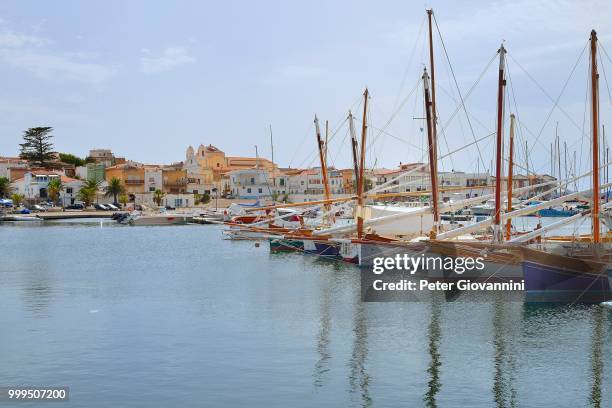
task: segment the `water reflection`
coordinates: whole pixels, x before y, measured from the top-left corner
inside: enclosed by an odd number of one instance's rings
[[[22,288],[23,300],[25,305],[25,309],[30,312],[41,317],[48,317],[48,307],[52,299],[53,293],[53,288],[50,280],[41,273],[34,275],[28,273],[28,277],[23,284]]]
[[[604,339],[605,312],[602,306],[597,306],[594,311],[593,318],[593,326],[591,352],[591,369],[592,381],[589,399],[589,405],[597,408],[601,407],[602,395],[601,384],[602,386],[603,361],[602,356],[603,341]]]
[[[515,361],[512,340],[512,333],[508,325],[506,309],[510,305],[497,296],[493,305],[494,309],[493,320],[494,369],[493,392],[496,407],[516,407],[517,395],[515,387]]]
[[[317,352],[319,357],[315,365],[314,372],[314,387],[321,387],[324,383],[324,374],[329,371],[329,362],[331,355],[329,351],[331,324],[330,301],[331,303],[330,285],[325,285],[321,297],[319,329],[317,340]]]
[[[349,389],[352,394],[359,392],[362,407],[368,407],[372,405],[372,399],[369,392],[369,384],[370,378],[366,370],[365,364],[368,354],[368,329],[367,312],[363,302],[359,301],[356,304],[353,330],[354,336],[353,348],[349,365],[350,369],[349,378]]]
[[[436,396],[440,390],[441,386],[440,377],[441,358],[439,351],[439,345],[441,334],[440,322],[441,306],[441,301],[435,296],[433,296],[431,306],[431,317],[428,332],[428,350],[430,358],[430,363],[426,372],[429,374],[428,388],[424,398],[425,406],[434,408],[437,407]]]

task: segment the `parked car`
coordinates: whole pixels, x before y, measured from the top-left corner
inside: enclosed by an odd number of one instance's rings
[[[176,208],[168,205],[164,207],[166,208],[164,209],[169,210],[176,210]]]
[[[103,204],[97,203],[93,204],[93,205],[96,210],[107,211],[110,209]]]
[[[115,205],[111,203],[107,203],[107,204],[104,205],[109,208],[109,209],[114,211],[118,211],[121,209]]]
[[[68,210],[84,210],[85,208],[84,204],[76,203],[74,204],[70,205],[65,208]]]
[[[48,209],[44,206],[37,204],[33,204],[35,205],[32,205],[31,209],[35,211],[42,212],[48,211],[46,210]]]

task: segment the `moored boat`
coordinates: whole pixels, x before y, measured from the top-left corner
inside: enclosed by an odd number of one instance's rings
[[[612,299],[610,278],[611,266],[608,261],[603,261],[595,257],[589,258],[580,258],[548,253],[544,251],[522,247],[518,247],[523,257],[522,265],[528,301],[559,302],[602,302]]]

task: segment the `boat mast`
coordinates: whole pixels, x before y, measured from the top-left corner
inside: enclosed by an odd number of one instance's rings
[[[424,96],[427,126],[429,160],[431,187],[432,194],[431,195],[432,207],[434,224],[430,235],[433,240],[438,232],[439,217],[438,202],[437,161],[436,156],[437,145],[433,127],[432,102],[430,98],[430,91],[429,78],[426,68],[424,71],[422,78],[423,80]]]
[[[592,134],[593,139],[592,144],[592,164],[593,168],[592,173],[592,209],[591,214],[592,218],[593,240],[595,244],[601,243],[600,235],[599,214],[600,208],[599,197],[600,193],[599,172],[599,116],[599,97],[598,93],[599,89],[598,82],[599,78],[597,66],[597,35],[595,30],[592,30],[590,39],[591,45],[591,88]]]
[[[368,89],[366,88],[364,92],[364,101],[362,123],[361,145],[359,173],[359,177],[357,181],[357,194],[358,196],[356,214],[357,212],[357,229],[358,237],[360,240],[363,236],[364,208],[363,207],[364,201],[363,197],[364,189],[364,178],[365,158],[366,144],[367,122]]]
[[[433,47],[432,23],[433,9],[428,9],[427,12],[428,16],[429,34],[429,56],[430,62],[431,84],[431,94],[432,116],[432,129],[434,138],[437,138],[437,111],[436,98],[435,75]],[[437,163],[437,151],[435,151],[435,158]]]
[[[507,213],[510,213],[512,211],[513,181],[513,161],[514,147],[515,115],[511,113],[510,118],[510,135],[509,158],[508,174],[507,187]],[[510,218],[508,218],[506,224],[506,238],[508,241],[511,237],[511,228],[512,222]]]
[[[348,118],[349,122],[349,130],[351,138],[352,150],[353,161],[355,181],[357,184],[359,177],[359,166],[358,153],[357,151],[358,147],[358,143],[357,138],[355,132],[352,112],[349,109],[349,114]]]
[[[318,119],[315,114],[314,125],[315,123],[317,141],[319,152],[320,161],[323,181],[324,191],[324,200],[330,200],[330,193],[328,176],[326,162],[326,146],[322,139],[320,131]],[[328,213],[331,207],[330,204],[325,204],[325,219],[328,220]]]
[[[274,163],[274,153],[273,140],[273,136],[271,124],[269,126],[270,139],[271,151],[272,170],[272,176],[273,186],[275,186],[275,182]]]
[[[506,51],[502,43],[499,50],[500,58],[498,85],[497,112],[497,135],[496,158],[496,175],[495,198],[495,208],[493,224],[493,242],[501,242],[502,239],[500,227],[501,215],[501,170],[502,148],[503,142],[502,138],[503,128],[504,104],[504,88],[506,84],[505,77],[505,57]]]
[[[272,195],[273,203],[275,203],[275,197],[276,187],[275,178],[274,157],[273,136],[271,124],[269,126],[270,139],[271,151],[272,171],[272,178],[273,190],[274,190]]]

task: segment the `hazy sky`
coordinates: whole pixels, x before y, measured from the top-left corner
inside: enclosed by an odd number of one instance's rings
[[[508,63],[513,92],[509,92],[509,109],[517,113],[523,126],[518,130],[521,145],[528,140],[532,164],[540,171],[550,170],[549,146],[558,120],[561,140],[585,159],[588,152],[588,137],[581,138],[581,128],[589,132],[589,119],[585,116],[589,50],[584,53],[559,103],[560,107],[547,118],[556,99],[586,43],[591,29],[597,28],[604,47],[612,57],[612,45],[608,45],[612,6],[609,1],[436,1],[429,3],[402,1],[213,2],[195,1],[47,1],[4,2],[0,6],[0,155],[17,155],[23,129],[34,126],[54,126],[56,150],[84,156],[90,148],[111,148],[117,155],[148,163],[182,161],[187,146],[212,143],[232,155],[254,155],[254,144],[259,145],[261,155],[269,156],[268,123],[273,125],[276,161],[281,165],[303,166],[315,164],[315,139],[312,121],[315,113],[335,126],[341,124],[351,106],[360,118],[358,102],[365,85],[371,90],[372,146],[369,151],[368,163],[388,167],[422,158],[422,90],[416,87],[427,59],[425,9],[433,6],[458,84],[464,98],[504,39],[509,54]],[[435,32],[442,155],[494,130],[498,61],[494,61],[466,102],[471,121],[461,109],[448,126],[443,127],[456,109],[458,96],[441,44]],[[483,142],[478,149],[472,148],[443,161],[442,168],[473,170],[489,165],[493,152],[492,143]],[[330,142],[330,160],[338,166],[351,166],[345,123]],[[612,64],[606,55],[601,55],[601,107],[604,123],[609,116],[611,102],[604,73],[612,78]]]

